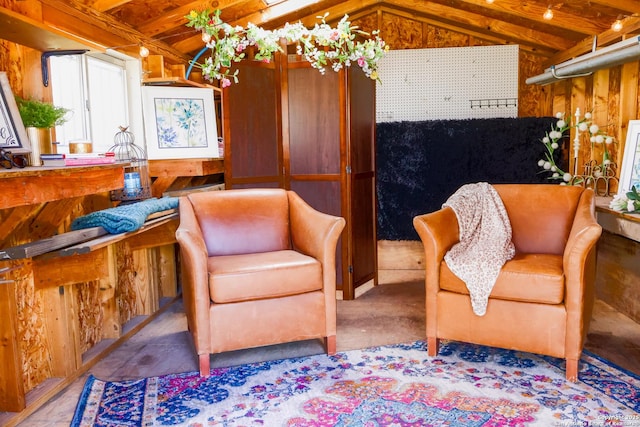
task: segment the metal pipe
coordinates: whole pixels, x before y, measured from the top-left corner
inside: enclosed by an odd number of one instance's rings
[[[555,82],[563,78],[570,78],[585,74],[602,69],[611,67],[640,59],[640,35],[632,38],[584,55],[554,66],[548,69],[542,74],[528,78],[526,84],[538,84],[543,85]]]

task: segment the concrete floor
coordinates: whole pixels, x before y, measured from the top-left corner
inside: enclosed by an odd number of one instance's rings
[[[380,345],[424,339],[425,323],[424,284],[421,280],[378,285],[352,301],[338,301],[337,330],[337,350],[342,351]],[[106,380],[119,380],[198,370],[187,330],[182,304],[179,300],[133,337],[94,366],[89,372],[99,378]],[[619,313],[601,301],[597,301],[586,348],[640,376],[640,325]],[[85,374],[18,425],[33,427],[67,427],[71,421],[78,398],[86,379]],[[225,366],[261,360],[323,353],[324,349],[320,340],[229,353],[212,357],[212,366]]]

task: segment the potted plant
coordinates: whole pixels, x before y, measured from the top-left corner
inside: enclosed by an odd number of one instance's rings
[[[31,166],[41,166],[40,154],[53,152],[53,148],[51,138],[51,128],[66,122],[66,114],[71,110],[61,107],[57,107],[50,103],[40,101],[33,99],[26,99],[16,96],[16,101],[21,118],[27,132],[31,146]]]

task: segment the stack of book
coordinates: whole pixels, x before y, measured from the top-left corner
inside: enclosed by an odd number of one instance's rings
[[[111,151],[106,153],[93,153],[71,154],[41,154],[40,157],[43,166],[50,167],[75,166],[86,165],[93,165],[110,164],[115,163],[115,155]]]

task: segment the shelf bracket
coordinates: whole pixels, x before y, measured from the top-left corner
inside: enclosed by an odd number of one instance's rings
[[[48,58],[51,56],[77,55],[85,54],[89,49],[79,49],[77,50],[61,50],[47,51],[42,53],[41,58],[42,81],[44,86],[48,88],[49,80],[49,73]]]

